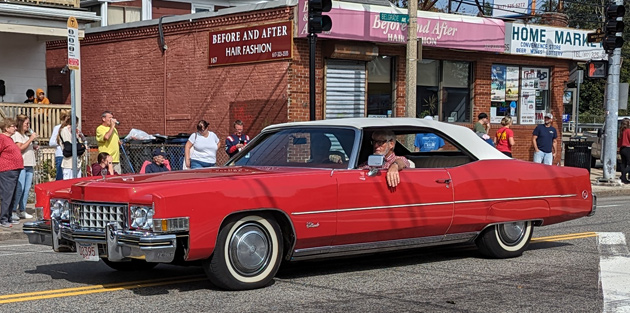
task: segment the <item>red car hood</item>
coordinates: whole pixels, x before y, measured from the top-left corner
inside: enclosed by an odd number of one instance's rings
[[[221,167],[206,169],[166,172],[151,174],[128,175],[108,177],[104,179],[95,177],[90,180],[82,180],[74,182],[69,188],[49,188],[51,198],[57,197],[70,198],[75,200],[105,202],[115,202],[124,203],[128,202],[151,203],[153,195],[158,194],[162,191],[167,190],[184,185],[215,182],[220,183],[226,179],[240,179],[248,177],[257,177],[278,174],[289,174],[324,171],[323,169],[305,168],[270,167],[235,167]],[[49,187],[42,184],[44,188]]]
[[[219,167],[207,169],[191,170],[167,172],[152,174],[144,174],[107,177],[104,182],[102,179],[93,180],[85,183],[107,183],[133,185],[152,183],[185,182],[191,180],[217,178],[240,177],[258,175],[285,173],[291,173],[311,171],[321,171],[321,169],[301,168],[273,167],[245,167],[236,166],[232,167]]]

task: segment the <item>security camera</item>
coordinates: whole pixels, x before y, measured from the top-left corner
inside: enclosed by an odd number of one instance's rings
[[[68,71],[69,70],[67,65],[63,67],[60,72],[62,74],[66,74]]]

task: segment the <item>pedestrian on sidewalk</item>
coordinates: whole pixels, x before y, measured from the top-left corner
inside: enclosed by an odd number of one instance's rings
[[[36,161],[35,156],[35,150],[39,148],[34,142],[39,136],[31,130],[29,117],[23,114],[18,114],[16,120],[17,129],[11,137],[21,152],[21,157],[23,160],[23,168],[20,172],[12,205],[13,219],[15,220],[32,218],[32,216],[26,212],[26,206],[32,185],[35,165]]]
[[[97,127],[96,132],[96,137],[99,153],[106,152],[111,155],[114,169],[117,173],[122,173],[122,168],[120,164],[120,139],[116,128],[119,123],[111,111],[104,111],[101,116],[102,118],[102,124]]]
[[[194,169],[212,167],[216,165],[216,154],[220,146],[220,141],[216,134],[209,130],[209,123],[204,120],[200,120],[197,125],[197,131],[190,136],[185,146],[185,164],[186,168]]]
[[[478,116],[478,121],[474,125],[473,131],[481,138],[489,144],[494,147],[494,143],[492,139],[489,135],[491,126],[487,114],[482,112]]]
[[[56,147],[55,152],[55,160],[56,176],[55,180],[63,180],[63,173],[61,165],[63,158],[63,144],[60,144],[56,141],[59,135],[59,131],[61,127],[63,122],[68,118],[70,114],[69,110],[62,110],[60,114],[60,124],[56,125],[53,129],[52,135],[49,140],[49,146]]]
[[[510,128],[512,124],[512,119],[509,115],[502,118],[501,123],[503,127],[497,130],[494,141],[494,143],[497,149],[508,157],[512,157],[512,147],[515,143],[514,138],[514,133]]]
[[[5,119],[0,122],[0,130],[3,132],[0,135],[0,219],[0,227],[12,227],[12,224],[18,224],[19,220],[12,219],[11,203],[14,197],[16,186],[20,171],[24,168],[22,155],[20,150],[11,137],[15,133],[17,128],[14,120],[10,119]]]
[[[228,154],[230,158],[239,152],[244,146],[248,144],[250,139],[247,135],[243,134],[244,126],[242,120],[236,120],[233,125],[234,129],[234,134],[228,136],[225,141],[225,150],[227,154]]]
[[[532,139],[533,145],[535,151],[533,157],[535,163],[543,163],[549,165],[553,165],[553,160],[556,154],[557,138],[557,131],[551,124],[553,120],[553,115],[547,112],[544,116],[544,124],[540,124],[534,129]]]
[[[62,163],[61,165],[63,174],[63,179],[65,180],[74,178],[78,178],[82,177],[81,166],[81,157],[86,149],[85,145],[83,143],[83,137],[80,131],[77,128],[77,136],[76,140],[77,150],[77,165],[78,171],[76,177],[73,177],[73,171],[72,160],[73,156],[71,151],[72,134],[71,116],[67,116],[69,117],[62,123],[57,140],[64,145],[64,150],[66,151],[70,150],[68,154],[64,153]]]
[[[621,123],[620,132],[618,140],[618,146],[620,147],[621,165],[621,180],[626,184],[630,183],[628,175],[630,174],[630,119],[623,119]]]

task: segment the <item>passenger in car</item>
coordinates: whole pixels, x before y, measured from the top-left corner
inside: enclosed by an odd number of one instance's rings
[[[377,131],[372,134],[372,141],[373,153],[379,155],[383,155],[385,160],[382,168],[387,170],[387,183],[389,187],[396,187],[400,182],[399,170],[400,171],[410,166],[408,159],[403,156],[395,156],[394,149],[396,142],[396,138],[394,132],[388,130],[384,131]],[[361,169],[366,169],[370,168],[365,163],[360,166]]]

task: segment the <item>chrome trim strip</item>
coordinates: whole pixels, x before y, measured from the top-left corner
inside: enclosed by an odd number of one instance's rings
[[[439,205],[449,205],[467,203],[487,202],[492,201],[520,200],[536,199],[543,198],[562,198],[575,197],[577,194],[569,194],[567,195],[559,195],[537,196],[518,197],[498,198],[487,199],[467,200],[450,201],[442,202],[426,203],[406,204],[402,205],[380,206],[369,207],[349,208],[343,209],[321,210],[316,211],[296,212],[291,213],[291,215],[305,215],[309,214],[332,213],[346,212],[355,211],[370,210],[383,209],[400,208],[420,206]]]
[[[301,249],[297,249],[293,252],[291,261],[329,257],[346,256],[367,253],[383,252],[387,251],[423,247],[437,245],[469,242],[478,236],[479,232],[469,232],[465,233],[451,234],[440,236],[423,237],[395,240],[334,246],[325,246]]]

